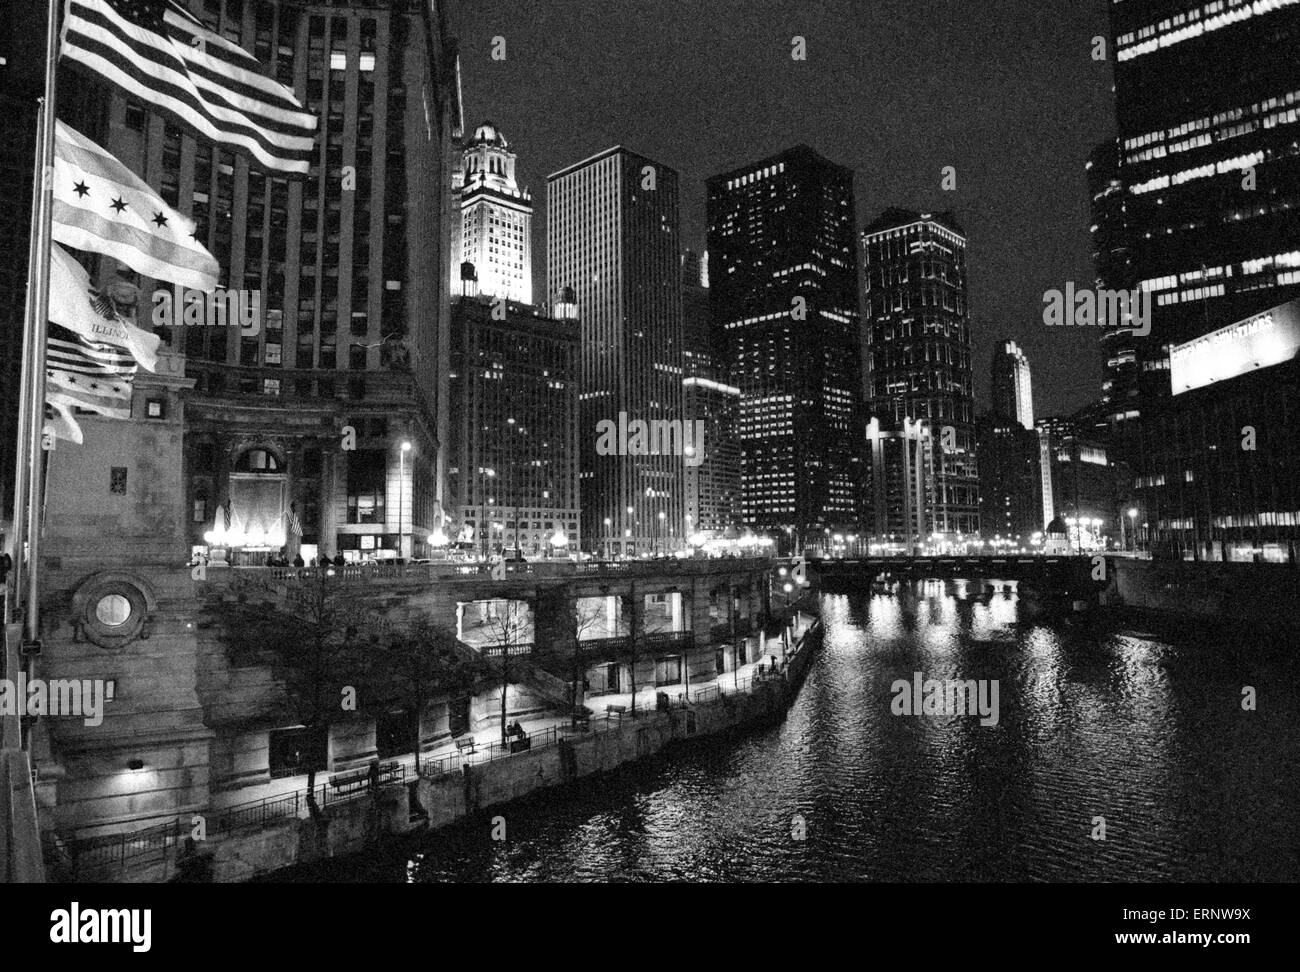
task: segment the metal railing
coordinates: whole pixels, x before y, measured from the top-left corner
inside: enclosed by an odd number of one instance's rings
[[[189,818],[178,818],[172,821],[133,832],[104,834],[66,840],[65,846],[72,861],[74,876],[116,865],[120,871],[167,859],[183,842],[190,832]],[[241,804],[205,814],[213,821],[209,835],[227,836],[247,829],[264,829],[268,824],[299,817],[309,809],[306,788]],[[337,774],[315,786],[317,805],[322,808],[349,802],[371,795],[375,786],[382,787],[406,783],[406,768],[399,761],[381,765],[378,777],[372,778],[366,769]]]
[[[115,866],[121,871],[130,866],[139,866],[159,860],[165,860],[169,852],[181,841],[182,823],[179,818],[170,822],[127,834],[106,834],[68,840],[65,846],[71,858],[74,876],[78,876],[84,872]]]
[[[742,559],[676,559],[653,561],[509,561],[496,565],[485,562],[443,562],[394,564],[372,563],[347,563],[343,565],[307,566],[232,566],[224,564],[208,564],[207,579],[219,581],[223,576],[283,584],[291,584],[316,580],[322,572],[333,580],[360,581],[405,579],[430,580],[488,575],[504,566],[507,577],[549,578],[606,576],[618,577],[702,576],[771,568],[776,561],[762,558]]]

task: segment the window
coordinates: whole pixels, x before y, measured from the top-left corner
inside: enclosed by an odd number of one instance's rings
[[[206,523],[208,514],[208,501],[206,496],[200,494],[194,499],[192,509],[192,522],[199,523]]]
[[[121,594],[112,593],[106,595],[99,599],[95,607],[95,615],[98,621],[106,626],[114,628],[120,627],[126,623],[131,614],[131,606],[129,600]]]
[[[111,467],[110,474],[110,494],[125,495],[127,491],[127,467]]]
[[[325,727],[297,727],[270,731],[269,736],[269,769],[272,778],[291,776],[305,773],[310,769],[322,770],[327,768],[328,758],[328,742]]]
[[[160,419],[165,418],[165,400],[156,398],[151,398],[146,400],[146,417],[151,418]]]
[[[664,658],[654,661],[654,685],[681,685],[681,658],[675,655],[670,658]]]
[[[351,453],[348,463],[347,486],[347,520],[348,524],[385,523],[385,500],[387,456],[383,450],[358,450]]]

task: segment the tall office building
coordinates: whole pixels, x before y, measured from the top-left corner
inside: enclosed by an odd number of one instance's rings
[[[448,538],[476,551],[517,549],[530,556],[577,550],[580,543],[578,465],[578,322],[550,318],[525,305],[509,302],[494,315],[492,297],[455,297],[452,306],[450,392],[452,414],[448,471],[450,503],[455,519]]]
[[[951,213],[933,214],[890,208],[867,226],[862,235],[865,288],[864,394],[869,418],[875,420],[877,437],[903,436],[928,441],[934,480],[911,483],[912,494],[902,494],[894,484],[902,477],[881,448],[869,474],[873,530],[878,536],[906,532],[901,539],[910,544],[940,534],[949,543],[979,532],[979,494],[975,447],[971,337],[967,303],[966,237]],[[926,505],[926,515],[905,517],[906,531],[896,529],[904,496]],[[926,469],[914,460],[903,463],[913,480]]]
[[[1112,139],[1097,145],[1086,166],[1092,214],[1091,236],[1096,288],[1130,291],[1136,288],[1129,238],[1127,194],[1120,176],[1120,148],[1118,140]],[[1102,393],[1093,406],[1094,420],[1101,431],[1117,443],[1131,431],[1138,416],[1139,376],[1138,343],[1145,340],[1128,327],[1105,327],[1099,337],[1103,370]]]
[[[531,228],[533,211],[530,192],[518,186],[515,174],[516,154],[510,150],[506,139],[490,120],[478,127],[462,150],[461,163],[453,175],[453,206],[459,208],[459,217],[452,220],[451,286],[453,294],[462,294],[461,273],[463,263],[473,263],[476,276],[475,292],[480,295],[500,297],[523,304],[532,304]]]
[[[684,486],[687,534],[708,540],[738,534],[741,520],[740,493],[740,447],[736,437],[740,397],[739,389],[720,381],[723,350],[718,329],[713,327],[708,288],[705,282],[705,261],[689,248],[682,256],[682,280],[684,339],[684,386],[686,411],[691,420],[702,422],[704,431],[702,453],[686,464]]]
[[[838,527],[856,528],[862,455],[859,405],[857,268],[853,235],[854,203],[852,171],[828,161],[808,146],[801,145],[707,179],[708,245],[712,321],[724,333],[726,382],[740,390],[740,420],[742,514],[745,525],[761,533],[784,534],[795,544]]]
[[[980,525],[985,540],[1010,540],[1028,548],[1035,533],[1043,530],[1052,517],[1043,520],[1044,503],[1040,439],[1036,430],[999,411],[992,411],[980,417],[976,423],[980,484]],[[1050,479],[1046,499],[1051,500]]]
[[[996,347],[992,361],[992,404],[995,412],[1019,423],[1024,429],[1033,429],[1034,423],[1030,366],[1027,357],[1014,341],[1003,339]]]
[[[1119,369],[1132,352],[1138,392],[1133,401],[1116,381],[1114,411],[1141,411],[1141,402],[1170,395],[1169,348],[1300,295],[1300,67],[1294,51],[1300,39],[1300,2],[1295,0],[1128,0],[1110,5],[1119,154],[1112,174],[1099,172],[1095,182],[1115,182],[1121,187],[1127,264],[1115,262],[1116,240],[1098,248],[1098,274],[1109,287],[1123,287],[1131,279],[1155,297],[1151,334],[1106,348]],[[1113,229],[1117,199],[1094,188],[1094,224],[1107,234]]]
[[[450,258],[446,229],[451,207],[451,141],[462,129],[457,60],[442,4],[402,0],[189,0],[188,7],[207,27],[246,49],[319,118],[318,149],[305,179],[265,172],[223,146],[193,136],[114,89],[105,116],[83,130],[156,187],[167,202],[196,221],[198,237],[218,259],[223,286],[258,296],[256,333],[229,327],[167,327],[164,339],[185,356],[185,373],[195,384],[184,396],[184,475],[190,544],[242,558],[286,545],[307,555],[344,553],[347,557],[413,555],[444,518]],[[119,274],[118,284],[139,284],[138,313],[146,326],[157,283]],[[301,536],[286,528],[290,508],[301,525]],[[81,89],[103,90],[97,81],[83,77]],[[155,410],[134,420],[163,418]]]
[[[666,423],[680,434],[686,415],[683,392],[678,175],[674,170],[617,145],[547,176],[547,293],[554,302],[569,289],[581,324],[580,430],[582,531],[594,551],[631,553],[670,549],[681,543],[684,532],[682,435],[667,443],[658,435],[652,444],[631,433],[632,423]],[[601,437],[602,422],[613,423],[618,430],[613,443]]]

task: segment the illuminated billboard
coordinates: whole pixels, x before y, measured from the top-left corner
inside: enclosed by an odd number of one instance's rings
[[[1170,366],[1172,391],[1174,395],[1239,376],[1245,373],[1279,364],[1294,358],[1300,350],[1300,300],[1294,300],[1172,348]]]

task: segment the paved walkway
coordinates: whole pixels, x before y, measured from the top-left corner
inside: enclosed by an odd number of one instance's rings
[[[306,790],[306,773],[272,780],[268,782],[212,793],[211,806],[215,811]],[[737,682],[744,684],[753,677],[760,664],[769,664],[774,653],[779,667],[783,657],[780,638],[767,640],[767,651],[764,657],[743,665],[737,672],[725,672],[720,677],[690,682],[689,689],[691,696],[711,686],[720,686],[723,691],[732,691]],[[606,705],[622,705],[631,708],[631,692],[586,696],[585,705],[592,710],[591,726],[597,728],[606,722]],[[520,725],[531,736],[538,737],[551,728],[569,729],[572,721],[567,714],[548,714],[519,718]],[[637,686],[637,712],[652,712],[656,706],[656,693],[663,692],[675,701],[679,701],[688,687],[680,684],[671,686]],[[478,760],[491,744],[501,742],[499,720],[466,734],[474,736]],[[421,755],[422,766],[453,755],[466,755],[469,762],[476,759],[457,748],[453,740],[449,739]],[[399,763],[406,767],[408,781],[415,779],[415,761],[413,753],[382,760]],[[797,617],[792,646],[808,629],[814,619],[804,614]],[[336,772],[321,771],[317,775],[317,784],[326,783]],[[758,636],[751,636],[748,640],[751,652],[757,650]]]

